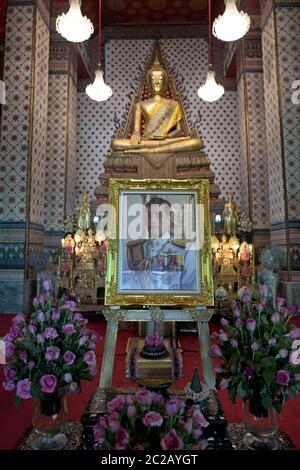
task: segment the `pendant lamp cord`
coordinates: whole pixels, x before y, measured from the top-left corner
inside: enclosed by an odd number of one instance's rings
[[[209,66],[213,65],[212,64],[212,34],[211,15],[211,0],[208,0],[208,29],[209,27],[208,34],[208,58]]]
[[[101,17],[102,9],[101,0],[99,0],[99,23],[98,40],[98,64],[100,68],[101,66],[101,37],[102,33],[101,24],[102,19]]]

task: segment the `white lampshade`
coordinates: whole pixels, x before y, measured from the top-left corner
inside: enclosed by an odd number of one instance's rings
[[[244,36],[249,30],[250,26],[250,18],[247,13],[237,11],[236,0],[225,0],[225,11],[223,15],[219,15],[214,21],[213,26],[213,32],[214,36],[223,41],[229,42],[237,40]]]
[[[63,36],[66,40],[73,42],[81,42],[87,40],[91,35],[95,31],[92,23],[87,17],[83,17],[81,11],[81,0],[69,0],[70,4],[70,8],[68,12],[61,15],[57,17],[56,22],[56,28],[57,32]]]
[[[225,91],[223,86],[219,84],[216,83],[215,78],[215,73],[210,67],[207,73],[207,78],[205,84],[201,86],[198,90],[198,96],[205,101],[209,102],[213,102],[218,100],[218,99],[222,97]]]
[[[103,73],[101,69],[99,67],[95,72],[95,79],[93,83],[88,85],[86,88],[86,92],[89,97],[94,100],[99,102],[104,101],[106,101],[113,94],[112,90],[110,86],[105,84],[103,77]]]

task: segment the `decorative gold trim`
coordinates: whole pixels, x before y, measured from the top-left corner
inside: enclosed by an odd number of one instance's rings
[[[276,58],[276,71],[277,91],[279,112],[280,132],[281,159],[283,183],[284,199],[285,221],[286,247],[287,247],[287,261],[288,281],[292,280],[291,279],[291,272],[290,249],[289,220],[288,213],[287,181],[286,180],[285,154],[284,139],[282,106],[281,87],[280,75],[279,64],[279,48],[278,44],[277,23],[277,14],[276,7],[273,3],[273,14],[274,20],[273,24],[274,28],[275,50]]]
[[[251,159],[250,132],[249,121],[249,111],[248,88],[246,70],[245,44],[244,39],[242,39],[241,45],[242,65],[244,101],[244,116],[245,120],[246,142],[246,157],[247,171],[248,193],[248,199],[249,213],[250,219],[253,219],[253,212],[252,189],[252,182]]]
[[[27,175],[26,202],[26,216],[25,235],[24,258],[24,278],[25,280],[29,278],[29,270],[28,259],[29,255],[30,233],[30,222],[31,200],[31,187],[32,165],[33,130],[34,118],[34,105],[35,83],[36,61],[36,34],[37,12],[37,0],[33,2],[32,34],[31,77],[31,84],[29,108],[29,122],[28,145]]]
[[[195,179],[186,180],[160,179],[117,179],[111,178],[109,186],[109,204],[114,207],[116,216],[116,233],[114,239],[110,238],[108,243],[107,260],[107,269],[105,291],[105,305],[121,305],[125,306],[136,305],[149,305],[194,306],[198,305],[207,306],[212,306],[214,302],[211,257],[211,249],[210,245],[211,241],[209,207],[209,181],[203,179],[199,180]],[[147,294],[118,293],[117,287],[118,257],[119,213],[119,195],[122,190],[147,190],[151,191],[155,190],[164,191],[196,191],[198,199],[197,203],[204,206],[204,240],[203,247],[200,253],[200,268],[202,283],[202,292],[195,294],[186,293],[174,294],[163,294],[159,293]]]

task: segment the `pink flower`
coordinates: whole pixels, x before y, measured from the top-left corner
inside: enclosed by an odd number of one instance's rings
[[[7,379],[14,379],[12,378],[16,377],[16,370],[15,368],[7,367],[4,370],[4,374]]]
[[[76,329],[74,325],[72,323],[68,323],[70,324],[63,325],[62,330],[66,335],[71,335],[75,333],[76,333]]]
[[[127,429],[120,427],[116,434],[116,436],[117,446],[127,446],[128,442],[129,442],[130,436],[127,430]]]
[[[50,291],[51,287],[51,281],[47,279],[43,281],[43,287],[45,291]]]
[[[96,364],[95,364],[91,366],[90,369],[90,374],[94,377],[96,376],[97,372],[97,368]]]
[[[246,326],[249,331],[252,332],[255,330],[256,325],[256,321],[252,318],[248,318],[246,321]]]
[[[185,423],[184,421],[183,427],[185,431],[187,434],[191,434],[193,427],[193,421],[190,417]]]
[[[255,342],[254,341],[251,345],[251,349],[254,353],[255,352],[259,349],[259,345]]]
[[[55,339],[59,336],[56,329],[52,327],[47,327],[44,332],[43,335],[46,339]]]
[[[130,418],[136,415],[137,414],[137,410],[136,410],[135,406],[131,405],[129,405],[127,409],[127,416]]]
[[[237,318],[235,322],[235,325],[237,328],[241,328],[243,326],[243,322],[239,319],[241,318]]]
[[[18,355],[21,361],[22,360],[24,362],[26,362],[27,358],[27,352],[25,351],[20,351],[19,350]]]
[[[11,381],[7,380],[9,381],[4,381],[3,384],[2,384],[5,391],[11,391],[15,389],[15,385],[13,381]]]
[[[271,319],[272,323],[274,323],[274,324],[279,322],[280,318],[279,314],[280,313],[276,312],[272,314]]]
[[[152,394],[149,390],[145,389],[143,389],[136,393],[136,399],[139,404],[143,406],[148,406],[152,404],[152,399],[153,401]]]
[[[220,390],[224,390],[228,388],[229,381],[223,378],[220,382],[219,387]]]
[[[53,308],[51,317],[53,321],[55,321],[59,320],[60,316],[60,313],[58,309],[54,309]]]
[[[233,348],[237,348],[238,346],[238,342],[235,338],[231,338],[230,343]]]
[[[292,340],[294,340],[300,337],[300,328],[296,328],[292,329],[289,333],[290,336]]]
[[[214,372],[217,374],[219,374],[225,371],[224,370],[222,367],[219,366],[214,368]]]
[[[79,345],[81,346],[85,344],[87,342],[88,338],[86,335],[84,335],[80,337],[79,341]]]
[[[10,327],[9,332],[9,336],[10,334],[11,339],[13,339],[17,338],[21,331],[21,329],[18,325],[14,324],[14,325]]]
[[[25,316],[23,313],[19,313],[14,317],[15,318],[11,321],[17,325],[21,325],[25,320],[26,317]]]
[[[289,354],[287,349],[283,348],[285,349],[280,349],[278,353],[281,358],[286,358],[288,355]]]
[[[298,312],[298,307],[295,305],[294,305],[290,307],[289,310],[289,314],[292,316],[296,316]]]
[[[30,391],[31,389],[31,381],[27,378],[28,379],[24,379],[17,382],[17,386],[16,395],[21,398],[23,399],[27,399],[32,398]]]
[[[295,381],[300,381],[300,373],[296,374],[295,373],[294,379],[295,377]]]
[[[271,346],[275,346],[277,341],[275,337],[272,337],[268,342]]]
[[[164,402],[164,399],[162,395],[155,392],[152,392],[152,403],[155,405],[159,407],[163,406]]]
[[[198,429],[194,429],[192,433],[193,438],[197,440],[203,433],[202,429],[200,428],[196,428]]]
[[[65,373],[64,376],[64,381],[69,384],[70,383],[71,383],[73,379],[71,374],[69,373]]]
[[[218,345],[212,345],[209,352],[207,353],[211,356],[209,357],[215,358],[222,357],[222,351]]]
[[[5,352],[6,358],[10,358],[14,353],[15,349],[15,345],[12,342],[5,340]]]
[[[96,441],[100,444],[104,443],[106,431],[104,427],[98,426],[97,426],[94,431],[94,437]]]
[[[65,363],[69,365],[72,365],[74,362],[76,357],[75,353],[74,353],[71,351],[66,351],[64,354],[63,358]]]
[[[220,330],[218,337],[220,341],[224,341],[223,342],[228,340],[228,335],[222,330]]]
[[[138,444],[132,449],[135,450],[144,450],[144,447],[142,445]]]
[[[179,436],[177,434],[175,429],[172,429],[161,439],[160,444],[162,449],[165,450],[182,450],[184,446],[183,442]]]
[[[185,405],[182,400],[181,400],[176,396],[172,398],[166,403],[166,411],[169,416],[173,416],[178,413],[181,414],[183,413],[185,406]]]
[[[277,297],[276,300],[276,305],[279,307],[283,306],[285,302],[285,299],[281,297]]]
[[[59,349],[54,347],[47,347],[46,349],[45,358],[49,361],[53,361],[58,359],[60,355]]]
[[[125,403],[125,397],[121,395],[119,395],[107,403],[107,408],[108,412],[119,412],[124,409]]]
[[[133,405],[135,400],[134,401],[134,396],[132,395],[126,395],[125,398],[125,404],[128,405]]]
[[[89,365],[94,365],[96,363],[96,359],[95,352],[93,351],[89,351],[85,353],[83,358],[85,362]]]
[[[260,297],[265,298],[267,297],[268,293],[268,288],[266,284],[262,284],[260,285],[259,286],[259,291]]]
[[[42,392],[50,394],[54,393],[56,389],[57,385],[57,377],[51,374],[45,374],[40,378],[39,383],[40,383]]]
[[[37,316],[37,320],[40,322],[43,322],[45,320],[45,316],[44,312],[40,311]]]
[[[287,386],[290,380],[290,376],[288,372],[284,370],[279,370],[276,375],[276,380],[279,385],[283,386]]]
[[[42,334],[38,334],[37,337],[37,342],[41,344],[42,342],[43,344],[45,340]]]
[[[204,417],[198,410],[194,410],[192,417],[193,419],[194,425],[200,427],[206,427],[210,424],[209,423]]]
[[[76,302],[75,302],[71,300],[67,300],[66,302],[65,300],[65,304],[60,308],[63,309],[68,309],[72,311],[76,311],[77,309],[77,307]]]
[[[163,420],[162,416],[158,413],[153,411],[147,412],[143,419],[143,424],[147,427],[159,427],[163,424]]]
[[[227,327],[229,323],[228,320],[223,317],[222,317],[220,321],[220,322],[223,327]]]

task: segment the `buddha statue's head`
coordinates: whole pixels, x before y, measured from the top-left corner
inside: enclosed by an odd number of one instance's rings
[[[157,95],[162,96],[164,92],[167,82],[167,73],[161,64],[159,58],[158,54],[158,50],[156,48],[154,61],[152,66],[148,70],[147,75],[147,79],[148,87],[150,91],[152,96]]]

